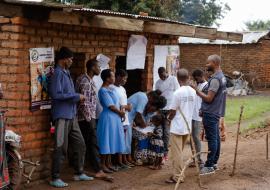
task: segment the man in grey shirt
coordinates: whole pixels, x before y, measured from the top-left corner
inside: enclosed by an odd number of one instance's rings
[[[201,97],[202,99],[201,113],[202,113],[204,129],[205,129],[206,138],[208,142],[208,149],[209,153],[207,157],[207,160],[204,166],[201,170],[201,175],[205,175],[213,173],[217,170],[217,163],[219,158],[220,152],[220,142],[219,127],[219,123],[220,117],[224,117],[225,113],[226,101],[226,79],[222,71],[220,66],[221,60],[220,56],[216,55],[212,55],[208,57],[207,64],[207,70],[214,73],[209,80],[207,85],[200,91],[196,88],[195,88],[197,95]]]

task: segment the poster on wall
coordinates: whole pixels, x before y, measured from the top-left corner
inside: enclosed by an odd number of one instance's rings
[[[180,51],[179,46],[171,45],[173,46],[160,45],[156,45],[154,51],[154,59],[153,78],[153,87],[154,87],[156,82],[159,78],[158,73],[158,68],[161,67],[165,67],[168,74],[176,76],[177,71],[180,67],[180,59],[179,61]]]
[[[31,110],[33,111],[43,109],[50,109],[51,107],[51,103],[50,99],[48,95],[48,77],[49,77],[53,74],[54,60],[54,51],[53,47],[48,47],[50,48],[32,48],[29,50],[30,56],[30,63],[31,85]]]
[[[129,39],[127,55],[126,68],[128,70],[140,69],[144,69],[145,65],[146,53],[147,40],[144,36],[140,35],[131,35],[131,37]]]

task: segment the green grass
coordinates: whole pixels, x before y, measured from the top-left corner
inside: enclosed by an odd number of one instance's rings
[[[227,102],[226,113],[225,120],[226,118],[226,123],[230,124],[237,123],[239,118],[240,110],[240,106],[244,104],[243,120],[250,120],[259,117],[264,113],[270,111],[270,97],[256,96],[248,96],[244,97],[228,97]]]

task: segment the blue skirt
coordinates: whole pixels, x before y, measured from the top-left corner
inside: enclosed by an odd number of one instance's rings
[[[125,144],[125,140],[124,129],[122,124],[121,119],[117,114],[107,109],[103,109],[99,117],[97,128],[97,138],[99,149],[100,154],[109,154],[124,153],[126,149]]]

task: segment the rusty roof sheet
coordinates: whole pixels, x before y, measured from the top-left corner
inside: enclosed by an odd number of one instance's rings
[[[3,0],[4,2],[16,4],[27,5],[33,5],[40,6],[63,9],[70,9],[72,10],[70,11],[84,13],[82,12],[93,14],[100,14],[114,16],[118,16],[131,18],[143,20],[148,21],[153,21],[171,23],[187,25],[200,27],[203,28],[213,28],[204,26],[194,25],[178,21],[165,18],[149,16],[144,16],[133,14],[118,12],[116,12],[108,10],[101,10],[88,8],[84,8],[84,7],[80,5],[64,4],[54,2],[50,0]]]

